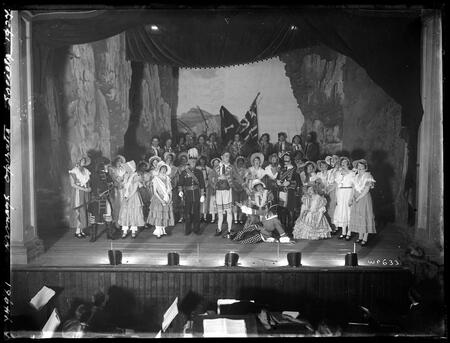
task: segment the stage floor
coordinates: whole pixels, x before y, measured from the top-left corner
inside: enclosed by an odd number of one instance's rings
[[[134,240],[129,236],[125,239],[119,238],[113,241],[107,240],[103,227],[99,227],[99,236],[96,242],[91,243],[88,238],[82,239],[75,238],[72,230],[63,229],[59,232],[59,236],[53,234],[46,237],[42,237],[46,251],[28,264],[38,266],[96,266],[109,265],[107,250],[111,248],[111,243],[114,248],[123,251],[122,265],[134,265],[161,266],[167,264],[167,252],[179,252],[181,266],[215,267],[224,266],[224,254],[231,251],[239,253],[239,266],[248,267],[278,267],[287,265],[286,253],[293,251],[302,251],[302,265],[314,267],[336,267],[344,265],[344,257],[346,253],[353,251],[354,236],[351,241],[339,240],[337,235],[329,239],[316,241],[300,240],[295,243],[263,243],[244,245],[225,238],[214,236],[217,224],[202,224],[202,235],[192,234],[188,236],[184,235],[184,224],[178,224],[174,227],[165,230],[170,234],[158,240],[152,233],[154,229],[145,229],[140,231]],[[400,266],[399,257],[403,255],[405,248],[404,241],[401,231],[393,225],[388,225],[375,235],[370,235],[368,245],[363,247],[356,243],[359,266]]]

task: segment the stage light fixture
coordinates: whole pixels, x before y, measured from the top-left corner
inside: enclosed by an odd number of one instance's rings
[[[239,260],[239,256],[237,253],[233,252],[227,252],[225,256],[225,266],[229,267],[232,266],[237,266],[238,260]]]
[[[287,255],[287,257],[288,263],[290,267],[298,267],[302,266],[301,261],[301,256],[302,256],[301,252],[289,252]]]
[[[151,25],[151,30],[154,31],[158,31],[159,30],[158,26],[154,25]]]
[[[122,264],[122,252],[119,250],[108,250],[108,255],[109,261],[111,265],[117,265]]]
[[[290,29],[292,30],[296,30],[299,28],[295,25],[291,25]]]
[[[345,255],[345,266],[358,266],[358,262],[357,253],[353,252],[353,253],[350,252]]]
[[[169,252],[167,256],[168,260],[168,262],[167,262],[169,266],[178,266],[179,264],[179,254],[175,252]]]

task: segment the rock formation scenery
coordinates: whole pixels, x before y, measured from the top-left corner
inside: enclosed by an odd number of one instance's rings
[[[323,154],[345,151],[355,157],[366,158],[373,167],[373,174],[379,185],[374,192],[374,201],[382,204],[379,215],[386,216],[385,220],[392,220],[403,213],[401,209],[392,210],[396,197],[401,196],[401,191],[404,155],[404,143],[400,136],[400,106],[369,78],[365,70],[349,58],[324,46],[296,50],[273,59],[247,65],[212,69],[180,69],[126,61],[125,36],[121,34],[98,42],[72,46],[66,50],[60,50],[41,68],[49,70],[35,85],[37,96],[35,105],[38,197],[39,218],[48,222],[45,209],[57,206],[58,210],[53,225],[68,222],[70,191],[68,172],[82,155],[91,150],[99,151],[108,159],[120,152],[128,158],[138,158],[149,144],[153,135],[164,137],[187,131],[186,125],[198,135],[206,130],[205,122],[197,107],[201,108],[207,122],[208,132],[220,132],[219,107],[223,105],[240,120],[248,109],[257,92],[261,91],[262,99],[258,104],[259,133],[269,132],[273,142],[278,131],[287,131],[290,139],[298,131],[304,139],[307,132],[316,131]]]

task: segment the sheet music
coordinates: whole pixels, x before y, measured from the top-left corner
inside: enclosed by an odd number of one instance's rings
[[[237,320],[228,319],[224,318],[218,318],[216,319],[204,319],[203,321],[204,337],[247,337],[247,332],[245,322],[243,319]]]
[[[160,330],[155,337],[156,338],[161,338],[161,330]]]
[[[162,330],[164,333],[165,331],[176,316],[178,313],[178,307],[177,305],[178,301],[178,297],[177,297],[172,304],[165,313],[163,317]]]
[[[282,315],[285,315],[293,318],[297,318],[299,314],[299,312],[293,311],[284,311],[283,310]]]
[[[61,322],[59,317],[56,311],[56,309],[55,308],[44,326],[42,330],[42,338],[50,338],[52,337],[54,332]]]
[[[55,291],[45,286],[43,286],[35,296],[30,300],[30,304],[37,310],[39,310],[48,303],[49,300],[55,295]]]

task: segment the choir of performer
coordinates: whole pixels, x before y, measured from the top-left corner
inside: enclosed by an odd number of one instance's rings
[[[200,233],[200,222],[218,223],[215,236],[227,236],[239,241],[251,243],[275,239],[271,234],[277,232],[285,238],[289,236],[295,239],[321,239],[328,238],[340,229],[339,239],[351,240],[352,233],[358,234],[356,242],[366,245],[370,234],[376,233],[370,190],[374,187],[375,181],[368,169],[368,162],[362,159],[351,162],[350,157],[333,155],[318,160],[320,149],[313,132],[308,133],[305,146],[298,134],[288,143],[286,133],[280,131],[277,144],[272,145],[268,134],[262,134],[257,145],[258,151],[248,156],[242,155],[247,149],[239,134],[234,135],[234,139],[223,145],[218,142],[216,134],[200,135],[197,140],[192,133],[180,136],[176,147],[169,136],[161,149],[159,137],[153,137],[147,154],[148,160],[136,161],[126,161],[122,155],[117,155],[110,165],[94,163],[96,167],[90,170],[91,158],[84,157],[69,171],[71,185],[73,189],[72,202],[73,213],[72,222],[77,238],[86,238],[90,224],[91,241],[95,241],[97,236],[97,225],[106,223],[108,238],[114,239],[115,228],[122,228],[122,238],[126,238],[129,231],[134,239],[139,229],[148,225],[154,226],[154,235],[159,238],[167,234],[166,228],[185,221],[185,234]],[[238,224],[245,224],[241,234],[235,233]],[[222,228],[225,216],[227,229]],[[267,212],[270,206],[274,206],[271,213]]]

